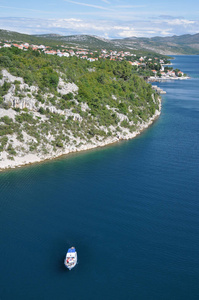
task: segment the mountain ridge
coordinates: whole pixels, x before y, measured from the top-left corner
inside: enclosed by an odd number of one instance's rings
[[[88,35],[82,34],[65,36],[54,33],[37,35],[31,35],[23,34],[16,32],[5,30],[0,30],[0,40],[12,39],[15,40],[25,41],[33,43],[46,43],[54,45],[60,43],[66,43],[72,45],[86,47],[92,47],[97,49],[106,47],[104,48],[110,49],[114,47],[118,49],[130,49],[138,51],[143,51],[154,52],[165,55],[186,54],[188,55],[199,54],[199,33],[193,34],[175,35],[167,37],[163,37],[157,36],[149,38],[145,37],[129,37],[121,39],[108,39],[94,35]]]

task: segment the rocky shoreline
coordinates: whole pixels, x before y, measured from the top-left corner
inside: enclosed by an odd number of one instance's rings
[[[4,87],[6,83],[8,88],[1,100],[4,106],[0,108],[0,124],[1,128],[0,147],[0,171],[11,168],[20,167],[26,165],[53,159],[67,154],[87,150],[112,144],[119,141],[131,139],[138,135],[145,129],[149,127],[160,114],[161,108],[161,98],[152,94],[152,100],[156,108],[152,117],[145,117],[146,122],[139,116],[137,116],[136,123],[131,117],[133,110],[130,105],[126,114],[121,112],[115,107],[109,105],[105,105],[106,110],[111,112],[117,119],[116,123],[108,122],[108,125],[99,125],[98,119],[94,119],[90,112],[90,108],[86,102],[79,103],[75,97],[79,89],[76,84],[68,82],[62,78],[63,74],[59,73],[59,80],[57,90],[58,97],[54,100],[54,95],[48,92],[40,93],[37,86],[30,86],[24,82],[23,78],[14,76],[4,69],[0,80],[0,87]],[[62,97],[68,97],[69,94],[71,98],[66,102],[73,105],[61,110],[58,103],[64,100]],[[116,107],[118,101],[116,96],[112,94],[112,100],[116,102]],[[73,124],[78,127],[73,130],[68,124]],[[62,125],[66,127],[66,121],[68,127],[64,132]],[[84,129],[86,133],[90,130],[90,136],[84,134]],[[48,111],[49,115],[44,114]]]
[[[158,77],[156,77],[152,76],[148,78],[148,82],[150,83],[155,82],[166,82],[172,80],[186,80],[191,78],[187,76],[181,77],[160,77],[162,78]]]
[[[70,153],[76,153],[74,152],[84,151],[99,147],[103,147],[120,141],[123,140],[127,140],[135,138],[138,135],[144,130],[148,128],[159,116],[161,112],[161,98],[159,98],[159,110],[156,110],[154,115],[146,122],[144,122],[138,126],[140,127],[135,131],[131,133],[129,132],[128,134],[116,137],[110,137],[105,140],[101,141],[97,141],[94,143],[88,143],[84,145],[77,147],[74,145],[69,147],[64,150],[60,150],[44,155],[38,153],[36,154],[28,154],[24,156],[20,157],[19,156],[15,156],[14,160],[11,160],[5,157],[3,161],[0,161],[0,171],[2,171],[6,169],[9,169],[23,166],[35,163],[44,162],[42,161],[51,160],[57,158],[63,155],[66,155]]]

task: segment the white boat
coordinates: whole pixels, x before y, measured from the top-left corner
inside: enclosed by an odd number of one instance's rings
[[[64,261],[64,265],[70,270],[75,267],[75,266],[77,263],[77,253],[75,247],[70,247],[72,248],[69,248]]]

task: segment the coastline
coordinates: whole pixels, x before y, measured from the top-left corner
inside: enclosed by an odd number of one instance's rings
[[[108,137],[106,140],[102,141],[98,141],[95,143],[88,143],[79,147],[77,147],[74,145],[64,150],[59,150],[55,152],[49,154],[43,155],[40,156],[39,153],[35,154],[28,154],[22,157],[17,156],[13,159],[15,160],[9,160],[7,157],[4,161],[0,161],[0,171],[17,168],[28,165],[54,159],[70,153],[72,153],[89,150],[92,149],[99,147],[103,147],[123,140],[127,140],[135,138],[136,136],[140,134],[146,129],[151,126],[156,119],[160,116],[161,112],[161,97],[159,97],[159,110],[156,110],[154,115],[146,122],[141,123],[137,129],[137,130],[131,133],[130,132],[127,134],[115,137]]]
[[[187,76],[185,77],[154,77],[152,76],[148,78],[148,81],[149,83],[154,82],[166,82],[170,80],[186,80],[191,78]]]

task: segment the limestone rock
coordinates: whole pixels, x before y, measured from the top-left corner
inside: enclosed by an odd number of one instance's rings
[[[59,78],[58,88],[57,89],[58,93],[62,94],[60,95],[65,95],[71,92],[72,93],[74,93],[78,91],[78,88],[76,84],[72,83],[68,83],[64,82],[62,78]]]

